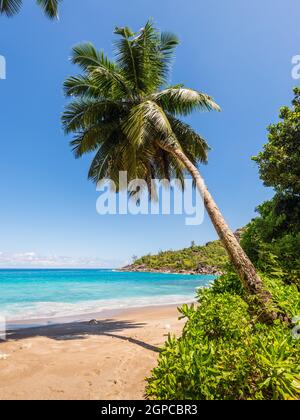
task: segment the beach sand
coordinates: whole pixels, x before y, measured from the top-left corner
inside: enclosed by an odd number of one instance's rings
[[[86,400],[145,399],[145,379],[156,365],[159,351],[169,333],[180,335],[184,322],[178,320],[177,306],[167,306],[132,309],[124,311],[113,317],[100,319],[97,325],[91,325],[87,322],[69,323],[14,331],[8,335],[8,341],[0,343],[0,400],[10,399],[59,400],[69,399],[74,400],[82,399]]]

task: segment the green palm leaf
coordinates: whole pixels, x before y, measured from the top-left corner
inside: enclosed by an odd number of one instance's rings
[[[114,63],[109,60],[107,56],[95,49],[92,44],[87,43],[85,44],[81,44],[73,48],[71,60],[73,64],[77,64],[85,73],[85,76],[75,78],[71,78],[65,82],[66,93],[69,94],[68,85],[74,85],[77,78],[77,85],[79,85],[83,80],[91,85],[97,85],[98,96],[110,97],[114,99],[121,98],[125,96],[132,96],[131,86],[124,76],[120,68]],[[81,95],[79,91],[77,95]]]
[[[177,115],[187,115],[197,110],[206,110],[208,111],[213,110],[220,111],[220,108],[214,101],[211,97],[205,94],[192,89],[190,89],[183,87],[171,87],[151,95],[151,99],[155,101],[160,104],[163,108],[172,114]]]
[[[82,74],[68,78],[64,85],[65,94],[72,99],[65,109],[62,119],[63,125],[66,133],[75,133],[71,146],[77,158],[86,153],[94,152],[95,156],[90,166],[89,177],[96,183],[103,177],[109,177],[118,183],[118,171],[127,171],[129,179],[141,178],[146,180],[150,191],[153,177],[169,179],[174,176],[180,179],[184,178],[185,167],[180,160],[169,151],[175,146],[184,152],[192,163],[206,162],[209,148],[205,140],[188,125],[180,120],[177,116],[189,114],[193,111],[221,110],[210,96],[195,90],[179,86],[165,87],[178,41],[177,37],[170,33],[159,33],[152,24],[150,20],[139,32],[134,32],[128,27],[117,27],[114,32],[119,38],[115,44],[116,50],[116,61],[112,61],[89,42],[73,47],[71,62],[82,69]]]
[[[43,10],[47,17],[48,17],[51,19],[58,18],[58,7],[59,3],[63,0],[36,0],[37,4],[42,7]]]
[[[22,0],[0,0],[0,14],[5,14],[9,17],[13,16],[14,14],[18,13],[22,5]]]
[[[128,117],[124,122],[122,126],[124,132],[128,139],[137,147],[139,147],[148,140],[159,139],[166,140],[173,138],[173,132],[169,121],[163,110],[159,105],[152,101],[145,101],[132,108],[129,113]]]
[[[9,17],[13,16],[19,12],[23,3],[22,0],[0,0],[0,14],[4,14]],[[63,0],[36,0],[36,2],[43,10],[46,16],[52,19],[58,18],[58,7],[59,3]]]
[[[100,122],[107,122],[120,117],[121,119],[122,115],[127,115],[128,104],[116,101],[111,101],[99,98],[99,100],[87,98],[82,98],[68,104],[66,107],[62,117],[63,126],[65,130],[66,134],[81,132],[91,127]]]

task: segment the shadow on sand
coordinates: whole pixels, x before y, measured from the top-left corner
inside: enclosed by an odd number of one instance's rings
[[[116,334],[117,333],[125,330],[142,328],[147,324],[143,323],[137,323],[129,320],[119,321],[111,319],[97,321],[96,325],[88,322],[76,322],[45,326],[28,328],[25,329],[13,330],[7,332],[7,341],[15,340],[17,341],[30,338],[40,337],[44,337],[55,340],[62,341],[85,339],[91,336],[106,336],[126,341],[154,352],[161,352],[160,348],[146,343],[140,340],[134,338]]]

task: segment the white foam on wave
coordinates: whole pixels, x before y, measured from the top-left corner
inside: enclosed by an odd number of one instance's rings
[[[167,295],[165,296],[152,296],[121,299],[102,300],[86,301],[73,303],[55,302],[20,303],[16,304],[12,304],[0,311],[2,316],[4,316],[8,322],[12,321],[16,322],[21,321],[29,321],[35,319],[52,319],[73,316],[81,316],[86,314],[97,313],[113,310],[120,310],[130,308],[153,306],[160,306],[174,304],[191,303],[196,299],[190,295]]]

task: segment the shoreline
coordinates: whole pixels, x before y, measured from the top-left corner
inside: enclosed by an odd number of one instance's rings
[[[26,328],[35,326],[50,325],[61,323],[89,320],[99,317],[114,316],[126,310],[151,306],[180,305],[184,303],[192,303],[196,298],[196,290],[201,287],[209,287],[217,276],[211,275],[200,275],[186,278],[187,273],[173,273],[162,271],[158,274],[151,273],[147,274],[140,273],[124,274],[108,270],[109,274],[100,275],[96,273],[91,276],[87,275],[83,282],[99,280],[99,287],[97,286],[94,299],[92,294],[88,289],[89,282],[85,285],[87,292],[84,296],[78,294],[81,290],[81,284],[79,280],[75,280],[75,287],[70,279],[72,275],[67,276],[67,285],[71,293],[71,297],[62,290],[57,297],[56,283],[49,283],[45,282],[45,289],[44,293],[39,293],[35,300],[31,300],[30,295],[23,301],[11,299],[11,304],[0,305],[0,314],[6,323],[8,329]],[[117,279],[117,290],[115,294],[109,283],[110,278]],[[133,291],[122,291],[124,281],[132,285]],[[35,293],[34,283],[29,282],[28,289],[31,293]],[[60,273],[50,275],[50,280],[60,278]],[[7,285],[8,297],[11,285],[5,280],[4,285]],[[43,291],[44,283],[41,282],[41,290]],[[38,275],[37,280],[44,276]],[[24,277],[25,281],[29,275]],[[151,274],[153,277],[153,288]],[[139,281],[141,277],[141,287]],[[136,293],[134,289],[138,288]]]
[[[167,305],[138,308],[129,308],[113,316],[101,317],[95,325],[85,322],[78,322],[21,329],[10,332],[5,342],[0,342],[0,400],[145,400],[146,378],[150,376],[152,370],[157,364],[157,358],[169,334],[180,337],[185,321],[180,320],[176,305]]]
[[[153,269],[147,267],[147,268],[142,265],[143,266],[136,266],[138,267],[131,266],[127,266],[123,268],[113,270],[119,272],[125,272],[130,273],[134,272],[139,273],[152,273],[163,274],[184,275],[198,276],[204,275],[208,275],[219,276],[223,275],[223,272],[222,272],[216,268],[212,267],[202,267],[201,269],[195,270],[173,270],[169,268]]]
[[[135,313],[153,310],[160,310],[164,308],[177,308],[182,305],[196,303],[196,299],[187,299],[178,303],[152,304],[148,304],[144,306],[134,306],[125,308],[113,309],[106,309],[102,311],[94,312],[83,314],[65,316],[49,318],[41,318],[18,320],[11,320],[6,323],[7,332],[8,334],[27,329],[34,329],[52,327],[71,324],[78,324],[83,322],[87,323],[94,320],[101,321],[100,319],[121,317]]]

